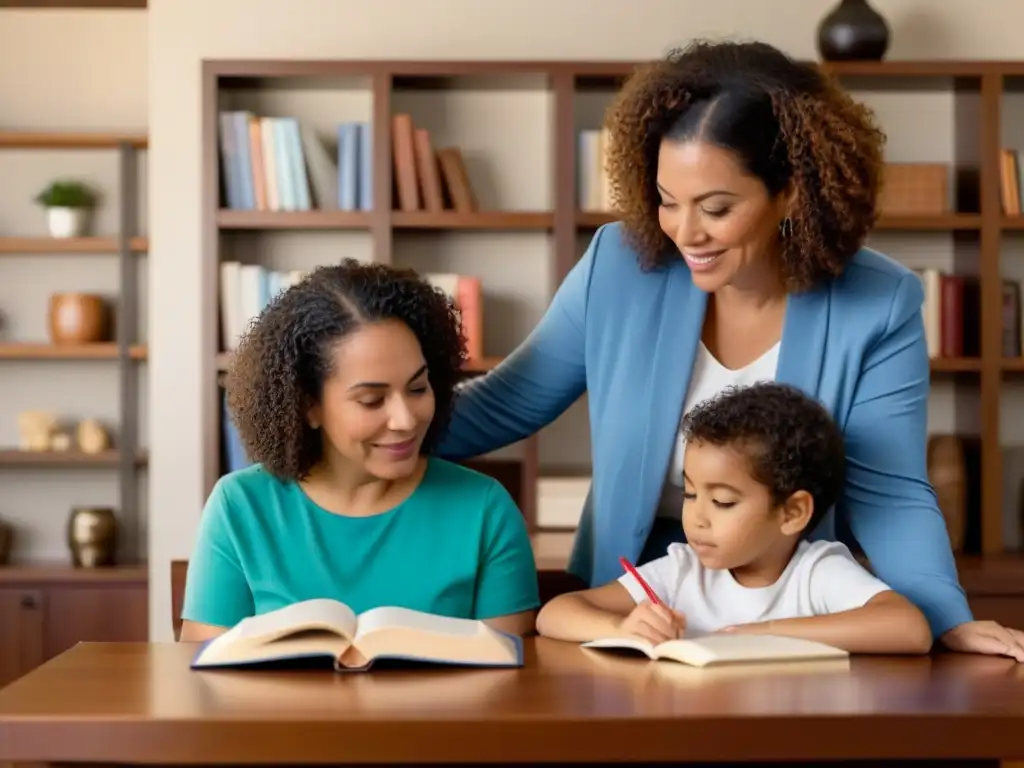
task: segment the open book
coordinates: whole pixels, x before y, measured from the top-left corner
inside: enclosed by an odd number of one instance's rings
[[[192,663],[192,669],[245,666],[308,659],[326,658],[338,672],[367,670],[375,661],[384,659],[417,661],[468,666],[513,667],[523,666],[522,638],[494,630],[481,621],[440,616],[400,607],[378,607],[357,615],[345,604],[329,599],[311,599],[243,620],[222,635],[203,644]]]
[[[584,648],[629,650],[639,652],[654,660],[670,660],[697,667],[739,663],[759,663],[785,661],[802,661],[849,658],[849,654],[846,650],[813,641],[783,636],[731,634],[711,634],[699,638],[671,640],[655,645],[637,638],[604,638],[582,644]]]

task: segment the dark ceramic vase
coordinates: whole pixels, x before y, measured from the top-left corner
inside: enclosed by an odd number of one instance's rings
[[[823,18],[818,28],[818,45],[819,53],[825,61],[876,61],[882,59],[889,45],[890,29],[884,18],[868,4],[867,0],[841,0],[838,6]]]

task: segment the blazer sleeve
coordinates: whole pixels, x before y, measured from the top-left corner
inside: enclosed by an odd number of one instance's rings
[[[533,435],[558,417],[583,394],[586,388],[585,347],[585,326],[592,268],[602,234],[599,229],[584,255],[562,282],[537,327],[511,354],[489,373],[466,382],[457,391],[450,421],[435,450],[437,455],[450,460],[469,458],[493,451]]]
[[[927,617],[935,637],[973,618],[959,581],[946,525],[927,475],[926,459],[929,364],[921,312],[924,294],[917,276],[905,275],[897,286],[886,329],[866,354],[845,430],[847,458],[844,491],[840,502],[851,530],[880,579],[915,603]]]

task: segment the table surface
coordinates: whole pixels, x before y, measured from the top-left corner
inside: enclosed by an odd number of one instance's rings
[[[542,638],[526,639],[526,667],[514,670],[379,668],[370,673],[341,675],[328,671],[190,671],[195,645],[81,643],[0,691],[0,760],[191,763],[529,762],[708,761],[912,758],[1011,759],[1024,757],[1024,665],[1003,658],[945,654],[914,658],[856,657],[847,662],[809,662],[699,670],[682,665],[598,652]]]

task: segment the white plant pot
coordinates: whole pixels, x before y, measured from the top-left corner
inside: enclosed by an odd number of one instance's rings
[[[85,232],[88,216],[88,209],[82,208],[51,207],[47,209],[48,228],[51,236],[55,238],[71,238],[80,236]]]

